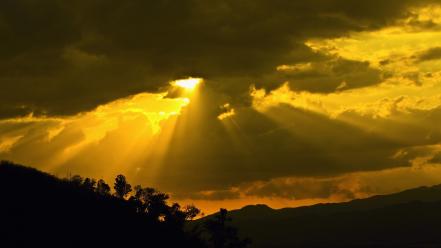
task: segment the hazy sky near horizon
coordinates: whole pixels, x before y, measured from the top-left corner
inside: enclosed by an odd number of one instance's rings
[[[417,186],[441,183],[441,0],[312,0],[308,1],[268,0],[191,0],[119,1],[5,0],[0,3],[0,158],[25,164],[62,176],[74,174],[110,180],[117,174],[126,174],[132,183],[153,186],[170,193],[179,201],[196,203],[208,212],[220,206],[231,208],[248,204],[263,203],[278,207],[347,200],[376,194],[389,193]]]

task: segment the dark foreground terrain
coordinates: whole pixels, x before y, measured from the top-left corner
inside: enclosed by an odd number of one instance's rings
[[[322,204],[306,207],[275,210],[263,205],[248,206],[241,209],[228,212],[224,210],[217,214],[190,222],[186,217],[187,213],[177,205],[165,205],[166,195],[147,188],[138,188],[130,195],[117,197],[104,187],[85,188],[90,182],[84,180],[80,186],[73,180],[60,179],[33,169],[2,161],[0,165],[0,247],[196,247],[232,248],[243,247],[441,247],[441,185],[413,189],[394,194],[335,204]],[[209,231],[203,232],[201,226]]]
[[[155,189],[139,185],[132,187],[123,175],[118,175],[113,184],[109,185],[103,180],[82,177],[78,175],[65,179],[60,179],[37,170],[1,160],[0,165],[0,248],[21,247],[80,247],[119,247],[123,248],[154,247],[229,248],[244,248],[249,246],[249,240],[239,238],[236,229],[229,224],[228,211],[223,209],[213,218],[188,228],[190,222],[200,214],[200,210],[193,205],[182,207],[176,203],[168,203],[169,196]]]
[[[188,235],[173,226],[153,221],[134,212],[128,202],[109,195],[101,195],[74,185],[68,182],[36,170],[6,163],[1,163],[0,168],[0,223],[1,227],[0,238],[0,247],[130,247],[200,247],[200,245]]]
[[[252,247],[441,247],[441,185],[430,187],[424,187],[408,190],[395,194],[379,196],[344,203],[332,204],[322,204],[306,207],[290,208],[275,210],[263,205],[248,206],[241,209],[229,212],[234,226],[238,228],[241,235],[251,238],[253,242]]]

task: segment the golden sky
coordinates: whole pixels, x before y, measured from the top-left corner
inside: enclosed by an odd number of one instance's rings
[[[0,39],[4,42],[0,49],[0,158],[35,167],[62,177],[75,174],[112,181],[117,174],[126,174],[130,183],[156,187],[171,194],[175,201],[196,204],[209,213],[221,207],[236,208],[249,204],[263,203],[276,208],[346,200],[394,192],[414,187],[441,183],[441,2],[434,0],[353,1],[349,0],[273,1],[266,0],[222,1],[185,0],[181,1],[149,1],[133,0],[113,3],[99,0],[70,2],[53,0],[33,1],[18,0],[0,2]]]

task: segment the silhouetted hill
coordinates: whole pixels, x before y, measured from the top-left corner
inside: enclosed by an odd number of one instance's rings
[[[0,247],[128,247],[200,247],[199,243],[181,230],[172,226],[149,219],[138,214],[129,206],[129,202],[109,195],[104,195],[76,186],[70,182],[58,179],[48,174],[29,168],[8,163],[3,161],[0,165]]]
[[[185,232],[180,228],[172,223],[154,221],[146,215],[137,213],[132,202],[106,194],[101,194],[76,185],[72,181],[62,180],[34,169],[3,162],[0,165],[0,247],[163,247],[204,247],[198,238]],[[319,204],[313,206],[275,210],[263,205],[247,206],[239,210],[230,211],[227,216],[217,215],[217,221],[206,221],[216,219],[213,215],[196,221],[192,224],[209,223],[208,227],[215,231],[215,240],[223,239],[229,234],[230,240],[244,243],[234,237],[234,230],[219,224],[231,217],[233,225],[237,227],[242,237],[252,238],[252,247],[441,247],[441,185],[438,186],[417,188],[390,195],[376,196],[344,203],[328,204]]]
[[[241,209],[230,211],[229,215],[233,220],[233,225],[239,229],[241,236],[251,238],[253,242],[251,247],[441,247],[441,185],[430,187],[422,187],[388,195],[380,195],[365,199],[354,200],[346,203],[324,204],[303,207],[275,210],[263,205],[247,206]]]

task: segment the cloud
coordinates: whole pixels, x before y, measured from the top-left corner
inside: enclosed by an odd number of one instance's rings
[[[255,181],[244,183],[229,189],[207,192],[201,192],[195,195],[189,194],[180,195],[179,199],[204,200],[211,202],[226,201],[234,201],[237,199],[247,199],[254,202],[267,202],[272,206],[280,206],[280,202],[289,202],[290,206],[300,204],[306,200],[310,204],[318,202],[336,202],[347,201],[377,195],[388,194],[412,188],[439,184],[441,177],[441,167],[429,163],[438,163],[428,159],[435,154],[436,158],[439,154],[439,146],[432,146],[415,148],[410,151],[402,154],[411,157],[410,153],[416,156],[410,167],[404,167],[374,171],[350,173],[343,175],[332,177],[310,178],[312,177],[287,177],[275,178],[263,181]],[[219,198],[205,197],[205,195],[219,195],[224,196]]]
[[[189,193],[184,193],[172,196],[176,199],[184,199],[201,200],[216,201],[233,200],[243,198],[274,199],[280,199],[292,201],[300,201],[305,200],[320,199],[328,201],[341,201],[368,196],[373,194],[369,186],[364,184],[359,178],[353,175],[324,178],[314,178],[290,177],[276,178],[266,181],[256,181],[244,183],[229,189],[209,191],[204,191]]]
[[[279,71],[284,74],[280,81],[288,81],[291,88],[295,90],[304,90],[312,92],[333,92],[339,90],[344,90],[368,86],[378,84],[383,81],[382,74],[380,70],[370,67],[368,62],[355,61],[341,58],[333,58],[331,57],[324,61],[312,62],[306,64],[300,64],[289,66],[279,66]]]
[[[431,163],[441,164],[441,153],[437,153],[439,154],[435,154],[429,161]]]
[[[349,176],[345,177],[341,177],[320,179],[312,178],[284,178],[274,179],[267,182],[259,182],[251,184],[243,190],[247,196],[257,196],[263,198],[276,198],[302,200],[305,199],[329,199],[342,201],[356,198],[365,197],[372,194],[372,193],[368,186],[364,185],[356,179]]]
[[[178,3],[165,0],[112,2],[99,0],[67,2],[53,0],[35,1],[20,0],[0,3],[0,38],[4,44],[0,50],[0,69],[3,73],[0,77],[0,116],[4,118],[32,114],[37,115],[71,115],[91,110],[97,106],[119,98],[146,91],[156,92],[170,80],[190,76],[205,78],[212,83],[212,87],[241,101],[251,82],[272,88],[283,82],[272,81],[277,65],[303,63],[314,60],[317,55],[303,44],[307,39],[339,37],[354,31],[379,29],[411,14],[409,8],[437,1],[378,1],[363,3],[356,1],[336,0],[330,1],[318,0],[303,2],[258,0],[250,1],[213,1],[185,0]],[[358,69],[368,74],[368,79],[358,83],[359,75],[348,75],[347,84],[351,87],[355,84],[368,85],[376,82],[376,72],[371,70],[362,62],[340,60],[332,67],[345,70]],[[331,80],[327,90],[335,88],[335,80]],[[301,88],[315,90],[317,86],[307,87],[305,83]]]
[[[425,61],[436,60],[441,59],[441,47],[433,47],[421,53],[418,57],[418,61],[421,62]]]

